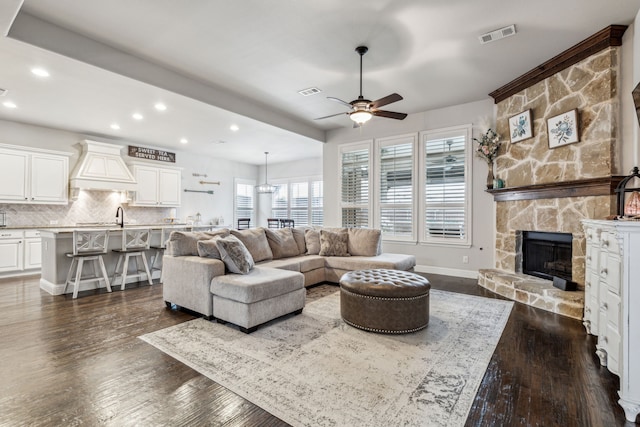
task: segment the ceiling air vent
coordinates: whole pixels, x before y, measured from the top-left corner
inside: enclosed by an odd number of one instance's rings
[[[0,96],[2,96],[6,95],[7,91],[7,90],[0,88]]]
[[[517,34],[516,33],[515,25],[511,25],[479,36],[480,44],[484,44],[498,40],[507,37]]]
[[[304,96],[309,96],[317,94],[322,92],[321,90],[315,87],[310,87],[312,88],[309,88],[298,91],[298,93]]]

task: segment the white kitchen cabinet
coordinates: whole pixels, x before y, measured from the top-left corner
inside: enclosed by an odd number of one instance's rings
[[[68,154],[60,154],[47,150],[37,150],[32,148],[4,145],[0,145],[0,202],[15,203],[56,204],[68,204]]]
[[[596,354],[600,357],[601,364],[620,377],[619,404],[624,408],[627,421],[634,422],[640,411],[640,345],[640,311],[637,306],[640,298],[640,222],[616,221],[582,220],[587,242],[584,324],[588,333],[597,335]]]
[[[144,164],[133,163],[133,173],[137,182],[137,188],[132,202],[132,206],[178,207],[181,203],[181,170],[177,168],[157,167]]]
[[[4,278],[13,275],[30,274],[34,271],[41,268],[42,247],[40,232],[35,230],[5,230],[0,232],[0,272]]]
[[[4,231],[0,233],[0,273],[18,271],[22,269],[23,261],[23,231]]]
[[[39,231],[24,231],[24,259],[23,266],[24,270],[37,269],[41,268],[42,260],[42,243]]]

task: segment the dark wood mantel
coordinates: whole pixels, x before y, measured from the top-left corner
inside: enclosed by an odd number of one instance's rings
[[[500,202],[505,201],[528,200],[560,198],[571,197],[599,196],[614,195],[614,191],[618,184],[625,176],[608,176],[610,177],[593,178],[574,181],[557,182],[506,188],[485,190],[489,193],[493,195],[495,201]]]

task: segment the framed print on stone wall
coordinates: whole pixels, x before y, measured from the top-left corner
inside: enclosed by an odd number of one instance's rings
[[[574,109],[551,118],[547,120],[547,125],[549,144],[550,149],[555,148],[573,143],[579,142],[578,125],[578,114],[577,109]]]
[[[531,110],[529,109],[513,116],[509,118],[509,129],[510,133],[511,143],[515,143],[533,137],[532,129],[531,116]]]

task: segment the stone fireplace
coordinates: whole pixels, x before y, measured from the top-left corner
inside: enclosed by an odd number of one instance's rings
[[[613,191],[617,182],[618,164],[619,57],[623,26],[611,26],[492,93],[497,105],[496,129],[504,141],[495,165],[496,176],[505,181],[505,188],[490,190],[496,202],[495,269],[480,270],[479,285],[515,300],[574,318],[582,318],[584,301],[585,257],[586,240],[580,221],[584,219],[602,219],[615,213],[616,207]],[[553,287],[549,280],[522,274],[522,232],[565,233],[571,235],[571,279],[578,284],[578,292],[565,292]],[[579,143],[549,149],[546,119],[574,109],[578,110]],[[531,109],[533,137],[516,143],[509,143],[508,118]]]
[[[572,280],[572,235],[568,233],[555,233],[532,231],[522,231],[517,234],[520,249],[518,252],[521,256],[521,261],[516,264],[516,271],[528,275],[539,277],[544,279],[551,280],[556,277],[570,281]]]

